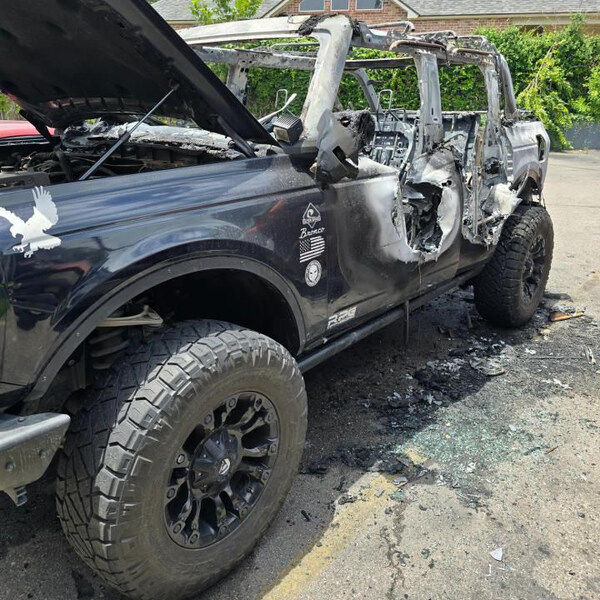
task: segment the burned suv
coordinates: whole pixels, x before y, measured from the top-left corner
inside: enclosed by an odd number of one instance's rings
[[[80,556],[110,584],[132,598],[183,598],[217,581],[249,552],[275,516],[295,475],[303,449],[308,411],[302,373],[391,322],[455,286],[473,285],[478,311],[499,326],[523,325],[535,312],[548,277],[553,246],[552,223],[540,200],[548,162],[549,139],[539,120],[518,110],[506,61],[486,39],[443,32],[416,35],[408,22],[371,27],[342,16],[273,18],[192,28],[177,35],[144,0],[49,0],[5,3],[0,30],[0,51],[11,58],[0,65],[0,88],[16,102],[44,139],[21,139],[0,145],[1,352],[0,371],[0,488],[20,504],[26,501],[26,485],[41,477],[56,454],[57,511],[67,537]],[[469,67],[478,71],[487,100],[481,112],[442,111],[440,70]],[[258,117],[251,113],[253,70],[281,69],[291,83]],[[414,73],[416,106],[397,106],[396,75]],[[349,85],[362,94],[360,103],[343,101]]]

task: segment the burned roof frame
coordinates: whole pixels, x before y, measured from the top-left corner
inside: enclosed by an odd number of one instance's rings
[[[323,109],[334,107],[339,83],[344,72],[350,72],[355,75],[373,108],[377,107],[377,100],[369,89],[364,68],[399,68],[416,65],[418,70],[423,70],[423,63],[443,65],[475,65],[481,68],[488,84],[495,71],[504,97],[504,114],[507,119],[517,119],[518,115],[511,76],[505,59],[484,36],[460,36],[452,31],[442,31],[417,34],[411,22],[386,23],[370,27],[364,23],[355,21],[344,15],[325,15],[320,17],[285,17],[262,20],[250,20],[196,27],[182,31],[181,36],[198,54],[204,61],[226,64],[230,66],[227,85],[240,98],[245,88],[248,69],[252,67],[289,68],[314,72],[302,115],[306,137],[316,138],[318,121]],[[273,50],[271,46],[248,49],[223,48],[218,46],[227,44],[295,38],[312,37],[318,41],[317,53],[304,53],[296,51],[284,51],[285,42]],[[348,59],[349,50],[353,47],[395,52],[396,57],[368,59]],[[426,89],[420,89],[422,97]]]

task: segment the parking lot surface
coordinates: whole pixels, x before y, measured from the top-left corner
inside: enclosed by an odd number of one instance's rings
[[[600,233],[600,152],[552,154],[545,198],[555,226],[555,256],[546,299],[530,325],[519,331],[496,330],[478,317],[469,290],[454,292],[424,307],[412,316],[409,345],[405,346],[402,324],[391,326],[309,372],[306,377],[309,400],[309,429],[302,469],[278,518],[251,556],[225,580],[201,596],[207,600],[264,599],[451,599],[590,600],[600,597],[600,567],[597,556],[600,528],[597,508],[600,486]],[[54,510],[53,483],[49,476],[29,489],[29,504],[17,510],[6,496],[0,497],[0,599],[119,599],[77,557],[63,538]],[[555,304],[586,307],[582,317],[549,324],[549,314]],[[491,377],[473,367],[490,358],[504,373]]]

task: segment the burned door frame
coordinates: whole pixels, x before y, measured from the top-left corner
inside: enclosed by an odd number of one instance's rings
[[[418,77],[420,100],[418,142],[414,157],[401,180],[402,205],[404,212],[406,242],[413,249],[413,259],[423,263],[435,261],[437,267],[433,270],[436,279],[451,278],[455,272],[459,257],[455,254],[450,261],[440,259],[455,243],[459,237],[462,214],[463,185],[456,163],[455,151],[445,141],[438,62],[436,55],[425,50],[420,50],[413,55]],[[425,284],[430,283],[425,273]],[[423,218],[429,221],[425,227]],[[431,209],[422,209],[429,204]],[[407,231],[410,223],[411,232]],[[427,211],[419,214],[419,210]]]
[[[436,262],[435,268],[428,269],[438,277],[443,271],[446,278],[459,258],[455,256],[448,262],[438,260],[457,241],[460,231],[463,192],[460,174],[455,165],[456,157],[451,148],[445,145],[438,64],[439,56],[427,50],[410,48],[409,56],[389,59],[350,60],[347,67],[358,81],[372,110],[378,115],[383,111],[365,68],[397,68],[416,67],[421,108],[411,116],[416,126],[404,121],[402,125],[403,134],[411,138],[404,165],[398,169],[396,225],[402,248],[398,248],[398,260],[405,262],[415,262],[421,264]],[[411,242],[411,236],[404,223],[411,199],[417,200],[423,196],[422,191],[428,191],[439,196],[441,210],[439,222],[438,243],[420,248]],[[427,284],[427,268],[421,274],[420,281]]]
[[[461,179],[452,150],[445,148],[437,56],[422,50],[411,56],[381,63],[388,67],[391,62],[399,68],[413,65],[417,68],[420,103],[417,127],[397,121],[404,133],[414,137],[410,142],[405,167],[399,168],[381,164],[364,155],[359,157],[358,179],[341,181],[329,185],[325,192],[334,231],[335,246],[331,248],[330,266],[339,268],[339,276],[330,292],[330,322],[337,330],[344,331],[337,315],[351,314],[357,319],[419,295],[440,283],[452,278],[457,271],[460,254],[460,239],[463,192]],[[441,207],[439,219],[437,209],[433,216],[434,228],[440,224],[440,243],[430,251],[415,248],[409,241],[406,213],[410,198],[424,196],[420,190],[437,195],[435,201]],[[373,111],[379,114],[384,112],[363,65],[377,66],[378,61],[349,61],[349,69],[359,82]]]

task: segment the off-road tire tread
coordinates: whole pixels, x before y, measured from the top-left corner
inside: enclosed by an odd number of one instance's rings
[[[74,418],[58,463],[56,500],[58,515],[67,538],[80,557],[112,586],[129,597],[142,599],[155,597],[147,592],[152,575],[144,567],[144,556],[139,556],[135,562],[126,552],[128,528],[127,519],[115,520],[118,515],[124,516],[122,503],[126,497],[128,479],[135,476],[136,463],[133,458],[161,418],[167,423],[176,418],[180,402],[193,391],[192,378],[214,377],[224,365],[248,362],[276,364],[294,387],[295,399],[302,408],[297,421],[291,425],[304,434],[307,420],[306,395],[302,378],[296,362],[283,346],[262,334],[227,323],[209,320],[185,322],[156,334],[149,341],[134,349],[96,385],[88,401]],[[234,555],[229,564],[223,564],[222,572],[203,587],[209,586],[244,557]],[[291,485],[292,477],[273,504],[280,508]],[[293,452],[299,464],[303,446],[300,442]],[[178,590],[181,598],[196,591],[191,585],[189,590]],[[256,533],[254,544],[264,534],[268,524]],[[298,469],[293,463],[289,469]]]
[[[553,248],[553,231],[551,219],[546,209],[540,205],[520,205],[506,221],[498,244],[492,258],[481,273],[474,280],[474,297],[477,310],[489,322],[502,327],[518,327],[529,321],[532,315],[527,311],[523,311],[519,301],[521,293],[523,263],[537,232],[549,226],[549,236],[546,240],[546,260],[551,264]],[[540,298],[547,283],[547,272],[541,286]]]

